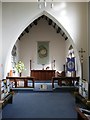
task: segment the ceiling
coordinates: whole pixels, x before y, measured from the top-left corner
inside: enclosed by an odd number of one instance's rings
[[[48,2],[89,2],[90,0],[46,0],[47,3]],[[0,0],[2,2],[35,2],[39,1],[44,2],[45,0]]]
[[[27,33],[29,33],[33,26],[38,24],[38,21],[41,19],[43,19],[47,21],[49,26],[52,26],[55,30],[57,34],[61,34],[64,39],[67,40],[68,38],[64,31],[53,21],[51,19],[44,15],[42,15],[42,16],[33,21],[30,25],[29,23],[29,26],[26,28],[25,29],[21,34],[18,39],[21,40],[22,37]]]

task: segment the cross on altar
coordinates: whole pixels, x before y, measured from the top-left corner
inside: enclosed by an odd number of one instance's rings
[[[85,52],[82,47],[80,51],[79,50],[80,56],[81,66],[82,76],[81,76],[83,80],[83,53],[85,53]]]

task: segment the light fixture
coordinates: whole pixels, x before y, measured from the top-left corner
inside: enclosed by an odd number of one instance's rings
[[[46,0],[44,0],[44,7],[46,7],[47,3],[46,4]]]
[[[52,0],[51,7],[52,9],[54,5],[53,3],[53,0]]]
[[[51,8],[53,8],[53,3],[51,3]]]
[[[38,2],[38,6],[40,10],[41,8],[41,1],[40,0],[36,1]]]
[[[38,5],[39,9],[41,9],[43,5],[41,4],[44,4],[45,9],[47,6],[47,1],[45,0],[38,0]],[[51,5],[50,3],[51,6],[49,7],[53,8],[54,4],[53,5],[53,0],[51,0]]]

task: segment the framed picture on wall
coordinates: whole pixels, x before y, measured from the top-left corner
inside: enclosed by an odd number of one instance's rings
[[[37,63],[40,64],[48,64],[49,62],[49,41],[38,41],[37,44]]]

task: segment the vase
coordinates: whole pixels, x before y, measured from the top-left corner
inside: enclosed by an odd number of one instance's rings
[[[22,75],[22,73],[19,73],[19,77],[23,76]]]

